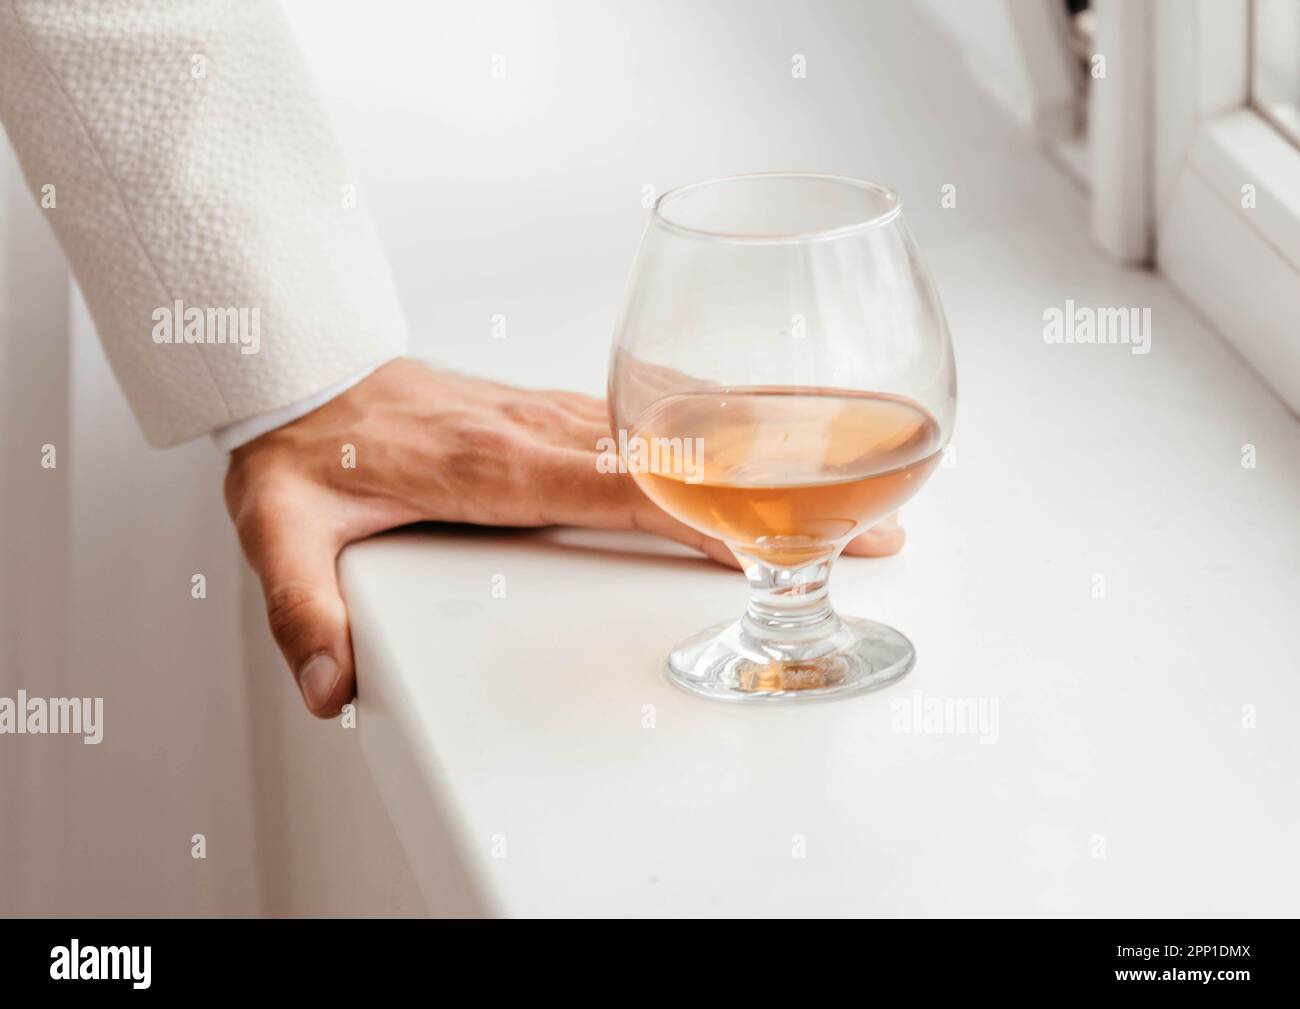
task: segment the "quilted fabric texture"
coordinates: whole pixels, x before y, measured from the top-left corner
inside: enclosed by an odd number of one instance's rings
[[[0,0],[0,113],[27,180],[68,256],[117,377],[150,444],[174,445],[229,423],[290,405],[363,369],[404,353],[406,330],[390,271],[289,32],[275,4],[261,2],[89,0]],[[259,329],[256,354],[231,343],[155,342],[155,312],[179,301],[186,307],[257,310]]]

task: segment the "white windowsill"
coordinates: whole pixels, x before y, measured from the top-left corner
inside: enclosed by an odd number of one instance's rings
[[[674,640],[739,611],[741,578],[647,540],[571,532],[507,533],[445,529],[399,533],[348,548],[341,565],[358,655],[360,742],[433,912],[521,915],[1039,915],[1272,915],[1300,907],[1300,877],[1276,875],[1300,842],[1293,772],[1300,762],[1294,604],[1299,595],[1300,424],[1158,277],[1112,266],[1073,235],[1053,239],[1038,228],[1029,198],[1025,218],[998,236],[956,237],[929,247],[957,340],[963,399],[956,431],[957,468],[941,469],[903,513],[911,542],[898,559],[841,561],[831,583],[840,608],[894,623],[917,643],[919,666],[901,685],[851,701],[794,709],[734,709],[677,693],[659,675],[660,662]],[[1124,347],[1046,346],[1041,311],[1069,297],[1081,304],[1149,304],[1157,331],[1151,354],[1137,357]],[[897,733],[895,704],[921,697],[994,699],[999,707],[998,743],[985,746],[974,735]],[[1256,445],[1258,468],[1240,467],[1244,442]],[[1082,201],[1063,178],[1053,199]],[[1106,598],[1093,599],[1096,574],[1106,578]],[[495,576],[504,576],[505,598],[492,596]],[[1258,727],[1242,727],[1250,704]]]

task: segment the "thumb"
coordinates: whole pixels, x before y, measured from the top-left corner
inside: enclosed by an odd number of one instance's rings
[[[261,509],[262,518],[239,530],[248,559],[262,582],[271,632],[294,675],[307,707],[319,718],[334,717],[355,695],[355,682],[347,611],[340,593],[335,567],[339,545],[333,532],[316,517],[299,509]]]

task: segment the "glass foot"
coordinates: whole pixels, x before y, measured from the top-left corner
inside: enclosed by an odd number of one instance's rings
[[[916,657],[912,643],[898,631],[871,620],[833,616],[834,628],[810,641],[805,637],[784,642],[754,627],[748,618],[712,627],[684,641],[669,654],[666,671],[669,681],[688,692],[717,700],[767,704],[805,702],[846,697],[874,690],[898,681],[911,670]]]

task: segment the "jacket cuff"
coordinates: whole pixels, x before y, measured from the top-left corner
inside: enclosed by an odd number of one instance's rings
[[[371,366],[302,400],[281,408],[231,423],[212,432],[211,437],[219,449],[228,453],[264,434],[294,421],[319,408],[362,381],[386,362]]]

